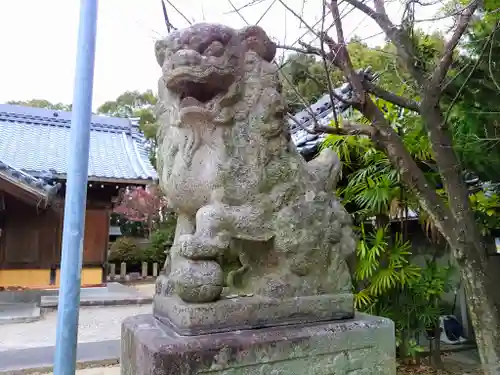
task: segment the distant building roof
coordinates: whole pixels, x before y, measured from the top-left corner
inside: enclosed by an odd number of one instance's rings
[[[321,145],[328,134],[323,133],[316,133],[312,134],[305,129],[313,130],[314,124],[314,119],[321,125],[329,125],[333,120],[332,99],[327,92],[315,103],[293,115],[288,121],[292,139],[299,152],[307,159],[314,157],[318,152]],[[332,90],[336,97],[349,101],[352,97],[353,92],[350,83],[345,82],[342,86]],[[335,107],[335,113],[340,116],[349,110],[351,106],[345,102],[333,97],[333,104]],[[372,73],[370,66],[364,70],[360,70],[358,73],[364,76],[365,79],[372,81],[377,79],[378,75]]]
[[[47,173],[58,178],[66,178],[68,163],[71,112],[51,110],[14,105],[0,104],[0,161],[33,176],[40,177]],[[133,182],[138,182],[157,179],[157,175],[149,159],[145,144],[145,140],[137,125],[128,119],[102,116],[92,116],[91,123],[90,149],[88,175],[90,180],[98,181]]]

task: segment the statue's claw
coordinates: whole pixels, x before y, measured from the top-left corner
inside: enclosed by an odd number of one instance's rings
[[[221,252],[221,244],[218,244],[214,241],[208,238],[200,238],[194,235],[182,235],[179,240],[179,255],[192,260],[216,260]]]

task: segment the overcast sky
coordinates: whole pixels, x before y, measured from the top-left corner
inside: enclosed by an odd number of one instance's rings
[[[0,46],[1,50],[0,71],[0,103],[10,100],[46,99],[53,102],[71,103],[72,99],[74,70],[76,57],[79,4],[79,0],[1,0],[0,5]],[[160,0],[100,0],[99,6],[93,104],[94,109],[107,100],[112,100],[126,90],[155,90],[160,71],[155,60],[153,42],[166,33]],[[307,30],[300,26],[298,20],[276,0],[263,0],[261,4],[244,9],[241,13],[245,20],[233,12],[229,0],[172,0],[171,2],[192,22],[207,21],[227,24],[234,27],[243,27],[246,22],[255,24],[272,3],[271,9],[259,23],[273,38],[282,43],[291,44]],[[378,29],[373,22],[361,13],[351,12],[343,18],[346,37],[358,35],[371,44],[380,44],[383,40]],[[286,0],[286,4],[303,15],[309,24],[314,24],[321,15],[320,0],[306,0],[304,8],[302,0]],[[172,22],[178,28],[188,25],[187,21],[167,5]],[[402,9],[402,0],[393,0],[388,10],[396,21]],[[433,8],[418,12],[420,18],[429,18],[437,9]],[[237,8],[251,0],[232,0]],[[432,26],[424,24],[424,29]],[[345,11],[344,4],[339,8]],[[306,35],[305,40],[312,38]]]

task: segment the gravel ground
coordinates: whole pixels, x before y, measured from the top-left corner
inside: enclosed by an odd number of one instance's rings
[[[121,334],[121,323],[124,318],[134,315],[152,313],[152,307],[149,303],[148,305],[139,305],[104,307],[80,307],[78,341],[79,343],[119,339]],[[42,320],[30,323],[14,324],[6,324],[1,326],[0,331],[0,351],[29,348],[43,346],[51,346],[55,345],[55,336],[57,316],[57,311],[47,312]]]
[[[133,285],[134,288],[142,294],[149,297],[154,295],[155,291],[155,284],[153,283],[143,283],[139,284]]]
[[[426,366],[422,365],[423,366],[398,366],[398,370],[397,375],[480,375],[483,373],[477,369],[472,371],[459,368],[448,368],[445,370],[436,370]],[[76,371],[76,375],[120,375],[120,366],[110,366],[108,367],[104,367],[85,369]],[[54,375],[51,372],[50,375]]]
[[[93,368],[78,370],[76,371],[76,375],[119,375],[120,373],[120,367],[118,366],[111,366],[107,367],[103,367]],[[52,371],[51,373],[35,373],[31,375],[53,375]]]

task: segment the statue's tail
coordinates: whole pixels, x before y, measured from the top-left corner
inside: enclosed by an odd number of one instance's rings
[[[342,165],[335,151],[329,148],[324,148],[316,158],[307,163],[307,168],[312,178],[312,182],[318,192],[321,191],[329,192],[334,190],[341,175]]]

